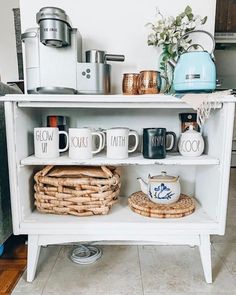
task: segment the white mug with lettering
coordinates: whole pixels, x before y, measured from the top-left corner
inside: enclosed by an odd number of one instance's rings
[[[116,128],[111,128],[106,130],[107,138],[107,157],[113,159],[124,159],[128,158],[128,154],[133,152],[137,149],[139,141],[139,137],[137,132],[136,131],[132,131],[127,128],[121,127],[114,127]],[[131,149],[127,148],[129,147],[129,140],[130,136],[134,136],[135,141],[134,145]]]
[[[34,128],[34,141],[35,157],[40,158],[55,158],[59,157],[61,151],[62,152],[66,151],[68,148],[68,135],[65,131],[61,131],[60,132],[58,128],[50,127],[42,127],[38,128]],[[65,148],[61,149],[59,149],[59,135],[60,135],[62,134],[67,137],[66,138],[66,144]]]
[[[100,152],[103,148],[103,138],[101,133],[99,132],[94,132],[89,128],[69,128],[69,158],[77,160],[84,160],[92,158],[93,154],[96,154]],[[93,149],[92,139],[95,135],[96,136],[100,139],[99,140],[98,148],[94,150]]]

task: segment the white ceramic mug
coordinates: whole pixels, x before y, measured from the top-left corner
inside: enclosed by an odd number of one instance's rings
[[[38,158],[55,158],[59,157],[61,151],[62,152],[66,151],[68,148],[68,135],[65,131],[61,131],[60,132],[58,128],[50,127],[42,127],[38,128],[34,128],[34,142],[35,156]],[[66,138],[66,144],[65,148],[61,149],[59,149],[59,135],[62,134],[67,137]]]
[[[137,132],[135,131],[131,131],[127,128],[121,127],[114,127],[116,128],[111,128],[106,130],[107,140],[107,157],[113,159],[124,159],[128,158],[128,153],[132,153],[133,152],[137,149],[139,141],[139,137]],[[135,137],[135,142],[134,147],[130,149],[128,148],[129,144],[129,139],[130,135]]]
[[[92,158],[93,154],[97,154],[98,153],[102,150],[103,146],[103,138],[100,132],[94,132],[89,128],[69,128],[69,158],[77,160],[84,160]],[[99,145],[97,149],[93,151],[92,137],[96,135],[99,139]]]

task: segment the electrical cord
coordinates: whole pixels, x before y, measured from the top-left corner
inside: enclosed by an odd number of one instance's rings
[[[78,264],[82,264],[84,265],[88,264],[91,264],[98,260],[102,255],[102,250],[97,247],[89,245],[85,245],[81,244],[73,250],[71,254],[70,259],[74,262]]]

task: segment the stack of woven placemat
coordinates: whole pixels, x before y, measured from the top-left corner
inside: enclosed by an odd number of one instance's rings
[[[34,178],[36,182],[34,187],[35,191],[35,204],[38,210],[44,213],[69,214],[79,216],[86,216],[103,214],[103,215],[108,213],[111,206],[117,202],[120,189],[120,176],[116,168],[112,167],[99,166],[97,167],[73,166],[46,166],[45,168],[35,174]]]
[[[139,214],[147,217],[166,218],[176,218],[183,217],[189,215],[193,213],[195,209],[195,204],[194,199],[186,195],[182,194],[177,202],[170,204],[162,205],[164,204],[158,204],[150,201],[146,194],[140,191],[132,194],[128,199],[128,203],[131,209],[135,212]]]

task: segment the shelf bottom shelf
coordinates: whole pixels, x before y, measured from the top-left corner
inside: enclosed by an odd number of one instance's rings
[[[179,231],[185,234],[190,233],[204,231],[207,233],[217,233],[218,229],[218,223],[207,214],[199,204],[197,204],[195,212],[191,215],[180,218],[168,218],[164,219],[160,218],[151,218],[142,216],[133,212],[128,206],[127,201],[127,197],[120,197],[119,202],[112,207],[108,215],[100,215],[84,217],[79,217],[67,215],[63,215],[45,214],[41,213],[36,210],[26,217],[19,227],[22,234],[63,234],[67,235],[71,234],[84,235],[105,235],[109,234],[113,237],[122,235],[134,235],[138,234],[143,235],[155,235],[172,231],[174,232]]]
[[[148,159],[144,158],[142,154],[136,153],[129,155],[129,158],[125,159],[109,159],[102,153],[93,157],[92,159],[84,160],[73,160],[68,157],[68,153],[60,154],[60,157],[52,159],[43,159],[37,158],[33,155],[21,160],[21,165],[89,165],[93,166],[100,165],[112,165],[116,166],[129,165],[153,165],[157,164],[162,165],[219,165],[220,162],[219,159],[212,157],[208,155],[202,155],[198,157],[186,157],[182,156],[178,153],[168,154],[165,159]]]

